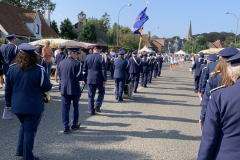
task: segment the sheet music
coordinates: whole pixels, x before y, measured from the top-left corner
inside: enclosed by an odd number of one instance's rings
[[[8,119],[6,120],[13,119],[13,113],[8,109],[4,108],[3,116],[2,119]]]

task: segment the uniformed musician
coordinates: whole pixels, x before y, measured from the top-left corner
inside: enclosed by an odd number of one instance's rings
[[[132,52],[132,56],[129,60],[129,70],[131,81],[132,84],[134,88],[133,91],[135,93],[137,93],[137,90],[140,77],[140,73],[143,73],[143,69],[141,60],[138,56],[137,58],[138,50],[136,50]]]
[[[39,60],[39,64],[44,67],[44,68],[46,72],[46,65],[45,60],[42,55],[42,47],[40,46],[38,47],[37,47],[35,52],[37,55]]]
[[[64,53],[64,51],[66,47],[67,46],[58,46],[59,50],[59,52],[56,56],[55,60],[56,66],[56,72],[57,70],[58,65],[59,67],[60,62],[61,62],[67,58],[67,54]],[[57,76],[55,73],[56,77],[55,75],[55,82],[58,83]]]
[[[38,126],[41,120],[42,114],[44,110],[43,92],[51,90],[52,86],[44,70],[43,66],[37,64],[39,59],[35,53],[36,47],[26,43],[24,43],[19,46],[20,50],[12,65],[8,68],[6,83],[5,93],[6,107],[12,111],[18,118],[21,124],[19,132],[19,138],[17,146],[16,156],[23,156],[23,160],[38,160],[38,158],[34,156],[32,152],[34,144],[34,141]]]
[[[19,48],[15,45],[15,34],[9,34],[11,35],[7,35],[6,38],[8,40],[8,44],[1,46],[0,51],[0,60],[4,61],[3,62],[3,71],[5,75],[5,79],[7,78],[6,74],[8,70],[9,66],[14,58],[16,57],[19,52]]]
[[[115,54],[113,54],[111,59],[110,62],[110,67],[111,77],[113,80],[114,70],[114,66],[113,68],[115,59]]]
[[[153,63],[153,65],[154,77],[157,78],[158,70],[159,66],[158,68],[158,59],[155,59]]]
[[[240,54],[237,54],[229,59],[225,62],[229,62],[232,64],[228,68],[228,73],[231,78],[235,83],[235,84],[229,87],[225,88],[222,86],[217,89],[211,93],[211,98],[208,104],[205,121],[203,128],[202,138],[198,155],[198,160],[210,160],[214,159],[221,160],[238,160],[240,153],[240,142],[239,144],[240,138],[240,112],[239,108],[240,100],[239,96],[240,94]]]
[[[150,51],[149,56],[148,58],[150,63],[149,64],[149,68],[148,79],[148,83],[151,83],[152,78],[153,74],[153,65],[155,58],[153,56],[153,52],[151,52]]]
[[[142,57],[141,61],[143,68],[143,73],[141,77],[141,84],[143,87],[147,87],[147,81],[149,70],[149,66],[150,62],[148,58],[147,60],[147,53],[144,53],[143,55],[143,59]]]
[[[105,87],[107,83],[107,75],[106,64],[104,60],[104,56],[98,55],[101,53],[101,49],[103,49],[99,46],[97,45],[93,47],[93,54],[86,57],[84,64],[84,68],[83,72],[85,79],[85,83],[89,84],[88,85],[88,102],[89,110],[91,115],[95,115],[95,109],[97,112],[101,112],[100,108],[101,108],[103,102],[105,91]],[[96,103],[94,105],[94,99],[96,91],[97,88],[99,90],[98,94],[99,92],[98,98]]]
[[[124,57],[125,51],[123,50],[118,53],[118,59],[115,60],[114,65],[114,71],[115,87],[115,97],[118,102],[123,101],[122,95],[124,90],[126,80],[128,77],[129,70],[128,69],[129,65],[128,60],[125,60]]]
[[[198,93],[199,82],[200,78],[200,72],[201,72],[200,68],[202,64],[206,64],[206,62],[204,58],[204,55],[206,55],[202,52],[200,52],[199,55],[199,57],[197,57],[193,65],[193,69],[195,69],[194,82],[195,87],[195,91],[193,92]]]
[[[158,71],[157,76],[160,77],[161,73],[162,66],[163,60],[162,55],[161,57],[161,53],[158,53],[158,55],[156,59],[158,60]]]
[[[60,81],[61,98],[62,102],[62,112],[63,130],[64,134],[65,134],[69,133],[70,127],[73,131],[74,130],[78,129],[80,127],[80,123],[78,123],[79,119],[79,100],[81,96],[81,90],[80,86],[79,81],[83,81],[84,79],[82,72],[81,63],[77,60],[79,52],[79,47],[69,47],[67,49],[69,53],[67,58],[61,62],[59,64],[57,68],[58,70]],[[70,126],[69,125],[69,113],[70,109],[71,101],[73,101],[73,111],[72,120]]]

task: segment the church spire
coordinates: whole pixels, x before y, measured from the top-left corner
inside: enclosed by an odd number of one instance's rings
[[[191,20],[190,21],[188,29],[187,35],[185,39],[187,40],[191,40],[192,38],[192,33]]]

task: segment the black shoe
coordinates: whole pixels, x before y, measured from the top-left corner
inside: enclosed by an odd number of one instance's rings
[[[117,100],[119,99],[115,97],[116,101]]]
[[[71,128],[72,130],[76,130],[80,128],[81,123],[78,123],[75,127]]]
[[[97,115],[97,113],[90,113],[90,115],[95,116],[93,115]]]
[[[101,110],[99,108],[95,107],[94,108],[97,112],[101,113]]]
[[[137,91],[133,93],[139,93]]]
[[[144,88],[147,88],[147,86],[144,86]]]
[[[118,100],[118,102],[122,102],[124,100],[122,99],[120,100]]]
[[[34,160],[40,160],[39,157],[34,157]]]
[[[64,134],[68,134],[69,132],[69,130],[64,130],[63,132]]]
[[[16,152],[15,156],[19,156],[22,157],[23,155],[23,153],[19,152],[21,153],[17,152]]]

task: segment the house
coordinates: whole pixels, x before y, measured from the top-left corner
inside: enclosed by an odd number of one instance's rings
[[[219,40],[215,41],[214,43],[210,43],[208,44],[209,48],[226,48],[224,44]]]
[[[79,20],[79,22],[73,25],[73,30],[76,36],[75,39],[76,37],[77,41],[80,36],[83,29],[83,27],[82,27],[84,22],[87,22],[87,19],[85,18],[83,18]],[[103,44],[107,45],[108,43],[107,39],[107,35],[103,32],[100,30],[96,28],[97,39],[97,43],[102,44]]]
[[[40,13],[14,6],[8,4],[3,2],[0,2],[0,38],[4,38],[9,34],[15,34],[16,36],[16,44],[18,45],[25,42],[26,43],[38,40],[42,37],[44,38],[49,37],[53,37],[57,38],[58,36],[56,32],[50,27],[50,10],[46,9],[45,12],[45,19]]]
[[[155,45],[153,42],[152,44],[150,32],[149,30],[148,34],[142,34],[142,45],[145,46],[146,46],[150,49],[156,52],[162,51],[160,49],[159,51],[159,46],[156,46],[156,42]]]
[[[158,39],[152,40],[152,42],[156,47],[157,45],[157,47],[160,53],[162,50],[167,51],[168,49],[168,39],[164,39],[160,38]]]

